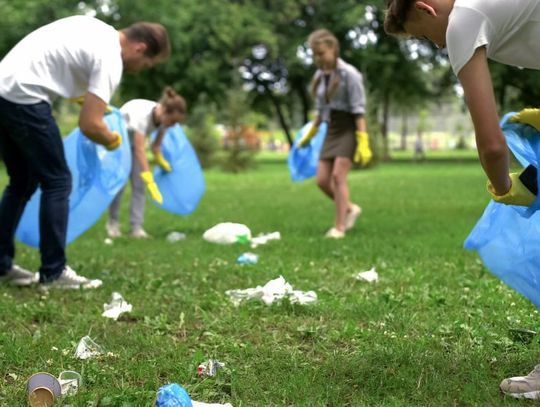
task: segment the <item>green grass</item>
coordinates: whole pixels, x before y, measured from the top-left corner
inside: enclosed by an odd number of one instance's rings
[[[482,265],[475,254],[463,250],[461,245],[486,206],[485,178],[478,163],[393,163],[350,174],[352,198],[365,209],[357,227],[342,241],[328,241],[321,237],[333,222],[333,204],[319,192],[312,181],[291,184],[285,164],[266,161],[255,171],[233,176],[212,170],[206,174],[207,192],[193,216],[175,217],[148,204],[145,227],[155,237],[147,242],[120,238],[111,246],[104,245],[104,218],[67,249],[71,266],[83,275],[104,279],[103,287],[97,291],[52,292],[45,296],[35,289],[0,288],[0,406],[25,406],[25,380],[34,372],[46,371],[56,375],[63,370],[76,370],[84,375],[84,389],[67,403],[73,406],[151,406],[159,387],[172,381],[182,384],[196,401],[231,402],[235,406],[519,406],[525,403],[502,397],[497,386],[504,377],[527,373],[540,359],[539,340],[526,344],[512,341],[507,330],[516,327],[538,329],[538,313],[532,304],[499,282]],[[245,304],[235,309],[224,294],[227,289],[259,286],[281,274],[298,290],[316,290],[320,301],[314,306]],[[200,238],[206,229],[223,220],[247,224],[254,233],[280,231],[283,239],[255,249],[261,258],[256,266],[239,266],[234,259],[249,247],[211,245]],[[87,333],[112,354],[85,362],[73,358],[75,344]],[[116,322],[101,317],[102,306],[117,290],[135,307]],[[196,365],[212,357],[228,365],[216,378],[198,379]],[[17,263],[34,270],[40,264],[36,250],[19,245]],[[375,284],[356,282],[351,275],[376,266],[381,280]],[[186,232],[187,240],[171,244],[164,239],[172,230]],[[127,226],[127,199],[122,219]]]

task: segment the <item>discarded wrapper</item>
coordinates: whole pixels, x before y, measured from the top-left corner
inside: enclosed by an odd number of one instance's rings
[[[203,239],[209,242],[220,244],[249,243],[251,236],[251,231],[246,225],[235,223],[225,222],[227,223],[220,223],[216,225],[204,232]]]
[[[373,267],[369,270],[364,272],[361,272],[353,276],[355,279],[370,282],[377,282],[378,280],[378,274],[375,269],[375,267]]]
[[[237,259],[237,263],[240,264],[256,264],[258,261],[259,256],[256,254],[248,252],[241,254]]]
[[[88,336],[84,336],[80,341],[76,348],[75,355],[78,358],[84,360],[99,356],[103,353],[103,348],[95,342]]]
[[[167,236],[166,240],[169,242],[175,242],[183,240],[187,239],[186,238],[186,234],[181,232],[174,231],[170,233]]]
[[[207,362],[203,363],[198,366],[197,371],[198,376],[213,377],[217,374],[217,370],[221,368],[225,367],[225,363],[223,363],[215,359],[209,359]]]
[[[280,232],[276,231],[271,233],[266,234],[262,234],[252,238],[250,241],[250,245],[252,248],[256,248],[257,246],[266,244],[267,243],[272,240],[280,240],[281,236]]]
[[[63,396],[69,396],[77,394],[79,389],[82,385],[82,379],[81,375],[77,372],[73,371],[64,371],[59,374],[58,380],[61,386],[61,391]]]
[[[103,305],[104,312],[102,314],[103,317],[111,318],[112,319],[117,320],[120,315],[125,312],[132,312],[132,305],[127,303],[124,299],[121,294],[117,292],[113,292],[111,298],[111,303]]]
[[[275,302],[287,297],[291,303],[295,303],[304,305],[313,303],[317,301],[317,294],[313,291],[309,291],[305,292],[296,290],[281,276],[279,278],[269,281],[263,286],[258,286],[254,288],[227,290],[226,293],[231,299],[231,300],[236,307],[244,301],[252,299],[261,299],[266,305],[270,305]]]

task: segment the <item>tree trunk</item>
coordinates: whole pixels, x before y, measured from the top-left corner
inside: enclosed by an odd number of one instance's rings
[[[382,157],[382,161],[390,161],[391,159],[389,151],[388,128],[389,115],[390,105],[390,96],[388,91],[386,91],[383,97],[383,116],[381,126],[381,132],[383,144]]]
[[[274,96],[271,90],[266,87],[266,92],[269,96],[276,110],[280,124],[287,138],[290,147],[294,146],[293,145],[293,140],[291,136],[289,127],[285,119],[281,105],[281,104],[277,97]]]

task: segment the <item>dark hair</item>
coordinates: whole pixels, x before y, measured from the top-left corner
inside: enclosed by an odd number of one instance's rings
[[[145,55],[151,57],[161,57],[161,59],[165,59],[169,57],[171,51],[170,48],[170,43],[167,31],[161,24],[146,22],[137,22],[126,28],[121,30],[129,41],[134,42],[141,42],[147,45]]]
[[[175,111],[185,115],[187,110],[187,105],[183,97],[177,93],[170,87],[168,86],[164,88],[161,99],[160,98],[159,103],[163,108],[166,113],[171,113]]]
[[[310,34],[308,38],[308,44],[311,49],[320,44],[323,44],[334,49],[336,58],[337,59],[340,53],[340,47],[339,42],[333,33],[326,29],[318,29]],[[326,95],[325,95],[327,102],[330,100],[337,89],[340,82],[340,78],[339,75],[333,75],[333,79],[329,84],[326,90]],[[311,85],[311,92],[313,96],[316,96],[317,90],[323,75],[319,73],[314,78]]]
[[[385,14],[384,27],[386,33],[396,35],[401,35],[406,33],[404,26],[405,22],[407,21],[407,17],[412,6],[415,0],[387,0],[387,9]]]

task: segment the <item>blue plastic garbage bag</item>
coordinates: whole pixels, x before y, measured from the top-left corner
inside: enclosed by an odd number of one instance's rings
[[[190,397],[184,388],[177,384],[173,383],[164,386],[159,389],[156,401],[156,407],[192,407],[192,403]]]
[[[72,175],[72,189],[69,199],[69,213],[66,244],[69,244],[93,225],[107,208],[115,196],[128,180],[131,166],[131,151],[124,121],[119,109],[113,109],[112,113],[105,115],[104,120],[111,131],[116,131],[122,135],[122,145],[114,151],[107,151],[103,146],[96,144],[89,139],[77,128],[70,133],[64,140],[64,147],[67,163]],[[40,238],[39,229],[39,208],[41,193],[39,188],[27,204],[16,233],[16,237],[22,242],[31,246],[38,247]]]
[[[292,148],[288,157],[288,165],[291,177],[294,182],[298,182],[312,177],[316,175],[317,167],[322,146],[323,145],[327,130],[327,122],[322,122],[319,127],[318,133],[311,139],[310,144],[302,148],[298,147],[298,143],[302,136],[306,132],[311,128],[312,124],[311,122],[306,124],[303,128],[298,131]]]
[[[540,308],[540,214],[537,210],[540,206],[540,201],[538,197],[531,207],[513,206],[501,204],[494,201],[489,203],[482,216],[464,243],[464,248],[477,251],[488,269],[508,285],[531,300],[536,306]],[[519,124],[510,124],[506,121],[515,113],[508,113],[500,123],[509,147],[519,162],[525,167],[531,164],[537,167],[540,160],[540,133],[530,126]]]
[[[157,166],[154,168],[154,179],[163,197],[163,204],[161,205],[154,201],[153,203],[171,213],[181,215],[187,215],[193,212],[197,206],[205,190],[205,183],[202,169],[195,151],[190,143],[181,126],[177,124],[168,128],[161,145],[161,150],[164,157],[171,165],[172,169],[169,173]],[[151,136],[151,140],[155,139],[157,132],[154,132]]]

